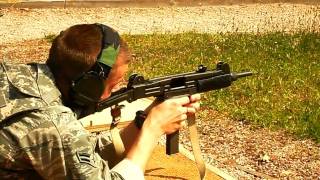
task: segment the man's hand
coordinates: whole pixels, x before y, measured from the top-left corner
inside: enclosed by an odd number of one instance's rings
[[[151,130],[156,136],[160,136],[164,134],[170,134],[180,129],[184,125],[186,120],[189,113],[195,113],[200,107],[200,98],[201,100],[200,94],[196,94],[189,97],[185,96],[186,97],[181,97],[169,99],[162,102],[156,101],[149,107],[148,107],[146,111],[148,115],[144,123],[143,128]]]
[[[146,110],[148,114],[146,119],[142,127],[141,131],[139,131],[137,136],[131,147],[128,151],[126,158],[130,160],[144,170],[153,150],[162,134],[170,134],[180,129],[187,118],[188,113],[195,113],[199,109],[200,105],[200,94],[196,94],[189,97],[185,96],[185,97],[174,98],[163,101],[156,101],[151,104]]]

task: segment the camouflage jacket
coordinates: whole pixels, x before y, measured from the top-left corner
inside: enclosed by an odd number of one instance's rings
[[[55,86],[53,77],[47,66],[43,64],[23,65],[12,65],[1,63],[0,66],[0,164],[0,175],[1,179],[122,179],[121,175],[113,171],[110,171],[108,165],[95,150],[96,146],[96,139],[86,131],[77,119],[74,113],[68,108],[62,105],[61,96],[60,92]]]

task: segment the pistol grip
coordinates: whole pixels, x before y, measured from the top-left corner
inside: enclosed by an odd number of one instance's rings
[[[179,131],[177,131],[171,134],[167,135],[166,136],[166,154],[169,155],[175,154],[179,152]]]

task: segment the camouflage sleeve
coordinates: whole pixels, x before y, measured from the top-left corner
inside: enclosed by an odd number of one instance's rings
[[[70,109],[64,108],[68,109],[61,113],[57,113],[56,110],[52,113],[54,117],[54,114],[58,116],[52,119],[59,134],[61,139],[63,150],[63,156],[65,160],[65,164],[67,171],[67,176],[72,179],[123,179],[121,175],[118,173],[110,170],[106,161],[102,159],[100,155],[95,151],[96,147],[96,142],[95,137],[85,130],[79,121],[75,117],[72,112],[68,111]]]
[[[15,138],[22,151],[18,155],[15,160],[21,162],[21,164],[31,164],[28,168],[32,168],[34,170],[45,179],[123,179],[121,175],[115,171],[110,171],[108,165],[95,150],[95,141],[91,135],[83,127],[75,117],[71,110],[67,108],[59,106],[38,112],[33,112],[14,123],[9,126],[10,132]]]

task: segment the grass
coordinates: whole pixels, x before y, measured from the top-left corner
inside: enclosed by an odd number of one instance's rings
[[[44,40],[48,41],[46,42],[52,43],[53,41],[56,36],[55,34],[48,34],[44,36]]]
[[[310,137],[320,143],[320,34],[316,33],[302,32],[293,34],[275,33],[254,35],[237,33],[223,34],[197,34],[192,32],[180,34],[127,35],[123,36],[128,42],[135,56],[134,61],[130,67],[130,71],[138,73],[150,78],[195,70],[199,64],[203,64],[212,69],[219,60],[229,63],[233,71],[252,70],[256,75],[236,81],[231,87],[221,90],[205,93],[203,97],[203,105],[224,113],[237,120],[248,121],[253,124],[274,129],[284,129],[300,137]]]

